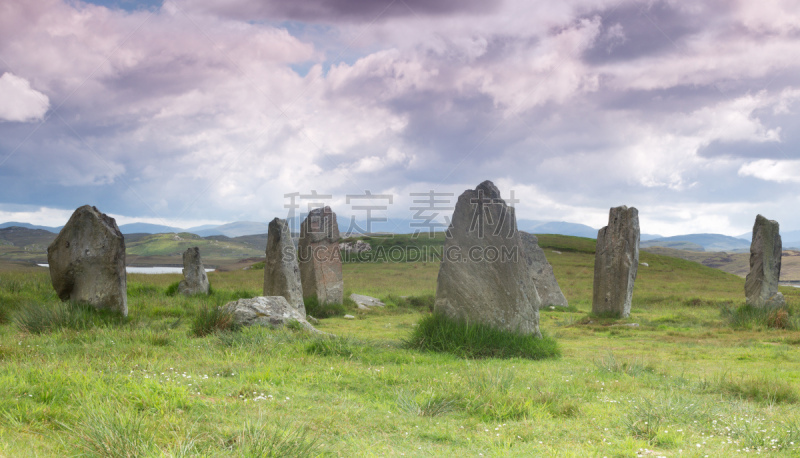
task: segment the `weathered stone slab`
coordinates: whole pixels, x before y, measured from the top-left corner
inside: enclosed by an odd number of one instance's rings
[[[541,307],[555,306],[568,307],[568,302],[559,286],[552,267],[546,258],[544,251],[538,244],[538,239],[535,235],[520,231],[519,233],[522,240],[528,265],[532,270],[533,280],[541,301]]]
[[[335,213],[328,206],[312,210],[301,225],[301,231],[298,248],[298,260],[304,299],[315,295],[320,303],[342,303],[344,290],[339,245],[340,235]]]
[[[263,295],[268,296],[283,296],[289,304],[296,308],[305,316],[305,310],[301,280],[300,269],[295,248],[288,223],[283,219],[276,218],[269,222],[264,275]]]
[[[65,226],[48,248],[48,261],[52,284],[60,299],[91,304],[96,308],[117,312],[127,316],[127,306],[124,238],[114,219],[101,212],[95,207],[87,205],[76,209]]]
[[[592,313],[605,316],[628,317],[630,314],[633,289],[639,262],[639,247],[640,231],[638,217],[638,210],[633,207],[622,206],[609,209],[609,225],[604,227],[598,232],[594,273]]]
[[[779,222],[772,220],[768,220],[761,215],[757,215],[754,226],[750,251],[750,272],[746,275],[745,287],[746,303],[758,308],[771,307],[779,307],[785,305],[785,299],[778,289],[780,276],[782,249],[782,242],[779,230]]]
[[[533,281],[532,271],[528,265],[522,240],[517,230],[514,209],[507,206],[496,186],[490,181],[485,181],[472,190],[467,190],[459,196],[448,231],[437,281],[437,290],[434,311],[457,320],[482,323],[499,329],[528,334],[539,335],[539,315],[540,299]]]
[[[200,256],[199,247],[190,247],[183,254],[183,272],[184,278],[179,284],[178,289],[181,294],[188,295],[194,295],[201,294],[208,295],[210,286],[205,269]]]
[[[283,296],[262,296],[248,299],[241,299],[227,303],[224,307],[225,310],[233,314],[234,320],[237,324],[248,326],[256,325],[274,327],[282,327],[292,321],[297,321],[306,329],[313,332],[321,332],[315,328],[306,320],[305,313],[300,311],[295,307],[289,304]]]
[[[374,307],[384,307],[385,303],[381,302],[379,299],[365,295],[361,295],[353,293],[350,297],[357,305],[359,309],[365,310]]]

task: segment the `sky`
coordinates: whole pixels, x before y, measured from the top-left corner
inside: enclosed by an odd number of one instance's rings
[[[524,0],[314,0],[287,2],[279,0],[97,0],[5,0],[0,3],[0,220],[56,226],[64,224],[75,208],[91,203],[123,224],[138,221],[182,227],[286,217],[292,197],[301,210],[323,202],[338,213],[363,219],[371,205],[376,215],[412,219],[416,207],[437,208],[426,213],[448,214],[458,195],[488,178],[513,202],[519,219],[577,222],[598,228],[606,224],[610,206],[637,206],[642,233],[670,235],[707,232],[734,235],[750,232],[757,213],[780,222],[782,231],[800,229],[800,9],[796,0],[710,0],[706,1],[574,0],[555,2]],[[415,195],[434,191],[440,204]]]

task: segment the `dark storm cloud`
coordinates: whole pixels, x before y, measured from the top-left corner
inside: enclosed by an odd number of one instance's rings
[[[710,18],[702,14],[687,12],[681,8],[681,4],[673,4],[663,1],[649,3],[638,2],[609,9],[592,11],[584,16],[588,18],[598,16],[602,19],[603,29],[594,46],[586,50],[582,55],[589,64],[600,64],[668,54],[682,51],[682,41],[687,37],[703,31],[708,24]]]
[[[363,22],[382,21],[390,18],[440,16],[463,14],[481,14],[496,11],[502,4],[502,0],[439,0],[435,1],[425,0],[324,0],[288,1],[234,0],[222,5],[214,1],[204,1],[196,3],[191,7],[242,20],[264,20],[268,21],[285,20],[333,23],[340,22]]]

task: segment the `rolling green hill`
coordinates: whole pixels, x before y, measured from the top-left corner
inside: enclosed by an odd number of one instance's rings
[[[185,233],[177,234],[156,234],[144,237],[137,241],[126,244],[126,251],[127,255],[146,256],[180,256],[188,248],[198,246],[203,258],[245,258],[262,256],[262,252],[244,244],[228,241],[208,240],[194,234]]]

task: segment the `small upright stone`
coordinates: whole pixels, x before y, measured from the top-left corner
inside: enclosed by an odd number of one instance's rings
[[[485,181],[472,190],[467,190],[459,196],[447,234],[442,260],[438,276],[434,312],[461,321],[484,324],[497,329],[540,336],[539,325],[539,315],[540,299],[533,281],[532,270],[527,262],[522,241],[517,230],[514,208],[507,206],[498,189],[491,181]]]
[[[620,317],[626,317],[630,315],[632,295],[639,262],[639,248],[640,232],[638,216],[638,210],[633,207],[622,206],[609,209],[609,225],[599,230],[597,238],[594,272],[592,314]]]
[[[300,272],[295,248],[288,223],[285,219],[274,218],[269,224],[266,251],[263,292],[264,296],[283,296],[290,305],[296,308],[305,316],[305,311]]]
[[[568,302],[560,288],[557,281],[552,267],[546,258],[544,251],[538,244],[538,239],[535,235],[520,231],[520,235],[525,249],[526,260],[529,266],[532,270],[533,280],[541,300],[541,307],[557,306],[564,307],[568,307]]]
[[[127,316],[127,306],[124,238],[114,219],[99,211],[96,207],[85,205],[75,210],[67,223],[48,248],[48,260],[51,279],[54,288],[61,300],[88,303],[98,309],[109,310]]]
[[[750,272],[746,275],[745,288],[746,300],[747,304],[760,308],[771,307],[780,307],[786,304],[782,294],[777,290],[780,276],[782,249],[782,241],[779,232],[779,222],[772,220],[768,220],[761,215],[757,215],[753,229],[752,240],[750,250]]]
[[[316,296],[320,304],[327,303],[342,303],[344,290],[339,245],[340,235],[335,213],[328,206],[312,210],[301,225],[301,230],[298,251],[298,256],[303,294],[304,298]]]
[[[199,247],[190,247],[183,254],[183,269],[184,279],[179,284],[178,290],[182,294],[186,295],[209,294],[209,283],[205,269],[200,256]]]

